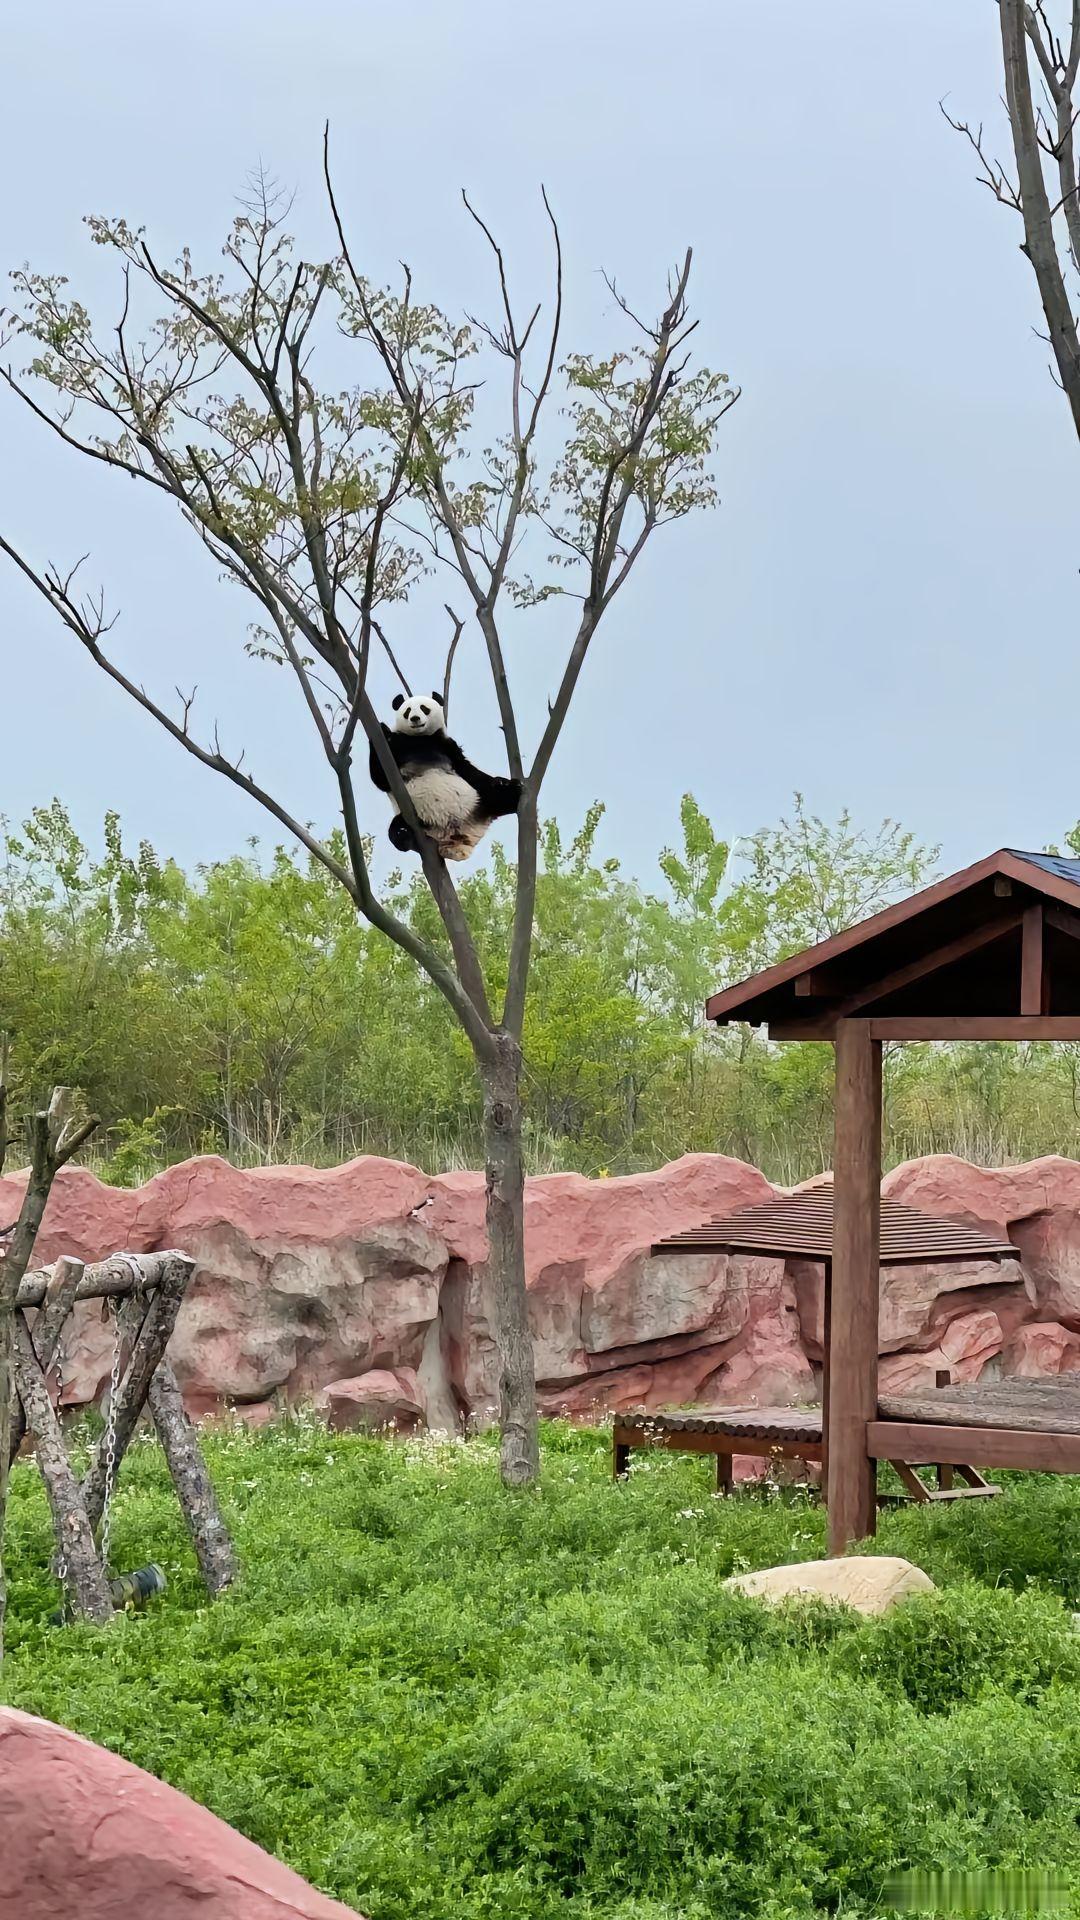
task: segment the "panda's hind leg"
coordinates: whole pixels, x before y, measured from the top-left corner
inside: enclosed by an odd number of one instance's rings
[[[388,837],[392,845],[398,850],[404,852],[414,852],[419,850],[415,834],[400,813],[392,819],[388,831]]]

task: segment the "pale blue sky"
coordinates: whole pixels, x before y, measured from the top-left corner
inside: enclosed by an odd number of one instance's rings
[[[731,834],[775,820],[798,786],[817,811],[900,816],[958,864],[1000,844],[1040,846],[1080,815],[1076,746],[1080,455],[1034,328],[1040,319],[1015,220],[991,201],[937,103],[1000,125],[995,9],[976,0],[740,0],[584,0],[375,5],[190,0],[181,8],[60,5],[12,11],[5,25],[7,178],[0,258],[59,268],[114,310],[110,262],[86,241],[82,213],[125,211],[169,255],[184,241],[209,262],[249,170],[260,160],[297,194],[292,224],[309,256],[330,248],[320,177],[321,123],[332,121],[340,193],[364,267],[382,279],[407,257],[420,288],[454,310],[485,306],[486,262],[456,198],[463,183],[504,237],[524,293],[543,290],[545,233],[536,197],[543,179],[562,223],[571,295],[567,343],[602,348],[619,330],[599,269],[612,270],[637,304],[655,306],[667,262],[693,241],[700,353],[744,388],[720,439],[721,510],[660,535],[597,643],[548,787],[548,807],[572,823],[595,795],[609,803],[605,845],[644,877],[674,828],[684,788]],[[160,501],[48,444],[10,402],[1,408],[0,526],[38,560],[83,553],[123,611],[117,647],[159,691],[198,678],[203,709],[305,818],[329,824],[330,799],[314,753],[298,749],[284,686],[240,655],[246,612]],[[6,696],[0,810],[15,818],[57,791],[86,830],[116,806],[129,832],[193,862],[275,833],[251,805],[190,762],[95,672],[16,575],[0,571],[0,635]],[[465,661],[453,719],[473,758],[498,764],[492,705]],[[534,726],[556,671],[548,623],[513,643]],[[405,653],[430,639],[407,622],[398,629]],[[373,797],[369,821],[383,835],[386,806]]]

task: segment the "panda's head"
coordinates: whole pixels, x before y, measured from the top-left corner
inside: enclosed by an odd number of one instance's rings
[[[445,719],[442,698],[437,692],[428,696],[396,695],[392,703],[395,716],[394,731],[409,736],[417,737],[434,735],[444,729]]]

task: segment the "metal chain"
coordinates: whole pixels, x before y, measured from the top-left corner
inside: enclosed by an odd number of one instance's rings
[[[111,1554],[111,1539],[112,1499],[115,1481],[118,1401],[122,1354],[122,1330],[121,1315],[115,1304],[110,1301],[110,1310],[114,1322],[115,1334],[109,1393],[109,1404],[104,1444],[105,1448],[105,1478],[100,1535],[100,1555],[103,1569],[108,1573]]]

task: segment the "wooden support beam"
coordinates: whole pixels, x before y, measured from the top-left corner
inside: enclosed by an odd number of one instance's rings
[[[136,1255],[116,1254],[100,1262],[87,1265],[75,1295],[76,1301],[128,1296],[138,1289],[149,1291],[155,1289],[173,1261],[189,1257],[175,1250],[160,1253]],[[27,1273],[20,1285],[16,1304],[21,1309],[40,1306],[46,1300],[53,1268],[44,1268]],[[132,1266],[134,1260],[141,1280],[136,1282]]]
[[[942,1462],[986,1468],[1080,1474],[1080,1434],[1017,1429],[905,1422],[892,1420],[870,1420],[867,1429],[867,1447],[874,1457],[920,1465]]]
[[[82,1261],[64,1257],[56,1261],[49,1280],[44,1302],[37,1314],[32,1332],[33,1347],[43,1376],[47,1378],[60,1346],[64,1329],[85,1271]],[[14,1463],[27,1430],[26,1412],[21,1400],[13,1413],[9,1446],[9,1466]]]
[[[972,929],[904,966],[894,969],[858,992],[841,1001],[835,1010],[837,1017],[850,1017],[893,994],[995,942],[1021,925],[1021,915],[1017,912],[1008,912],[999,919]]]
[[[1044,955],[1044,913],[1042,903],[1038,902],[1026,908],[1023,915],[1020,1011],[1022,1016],[1041,1016],[1047,1014],[1049,1005],[1048,986]]]
[[[38,1464],[44,1482],[53,1521],[59,1567],[77,1614],[101,1625],[112,1619],[113,1607],[106,1577],[98,1559],[91,1526],[82,1493],[67,1456],[62,1433],[22,1312],[16,1310],[14,1318],[16,1384],[36,1446]]]
[[[1074,939],[1080,939],[1080,914],[1063,907],[1048,903],[1043,906],[1044,924]]]
[[[165,1352],[194,1263],[187,1255],[171,1254],[143,1320],[119,1388],[115,1420],[110,1412],[107,1426],[82,1483],[87,1513],[94,1528],[100,1521],[104,1505],[108,1468],[106,1445],[110,1427],[114,1438],[114,1471],[118,1469],[147,1399],[151,1379]]]
[[[1043,1016],[915,1016],[871,1017],[869,1023],[872,1037],[879,1042],[986,1041],[1028,1042],[1033,1041],[1080,1041],[1080,1014]]]
[[[827,1497],[829,1552],[834,1555],[876,1531],[876,1464],[867,1447],[867,1425],[877,1411],[881,1146],[881,1048],[866,1020],[851,1019],[839,1024],[836,1039],[834,1214],[828,1365],[829,1380]]]
[[[149,1383],[148,1403],[200,1566],[205,1586],[212,1597],[231,1586],[238,1572],[235,1554],[193,1427],[185,1409],[177,1382],[167,1355],[162,1358]]]
[[[999,874],[994,877],[993,889],[995,896],[1002,898],[1011,897],[1013,889],[1011,879],[1005,875]]]

